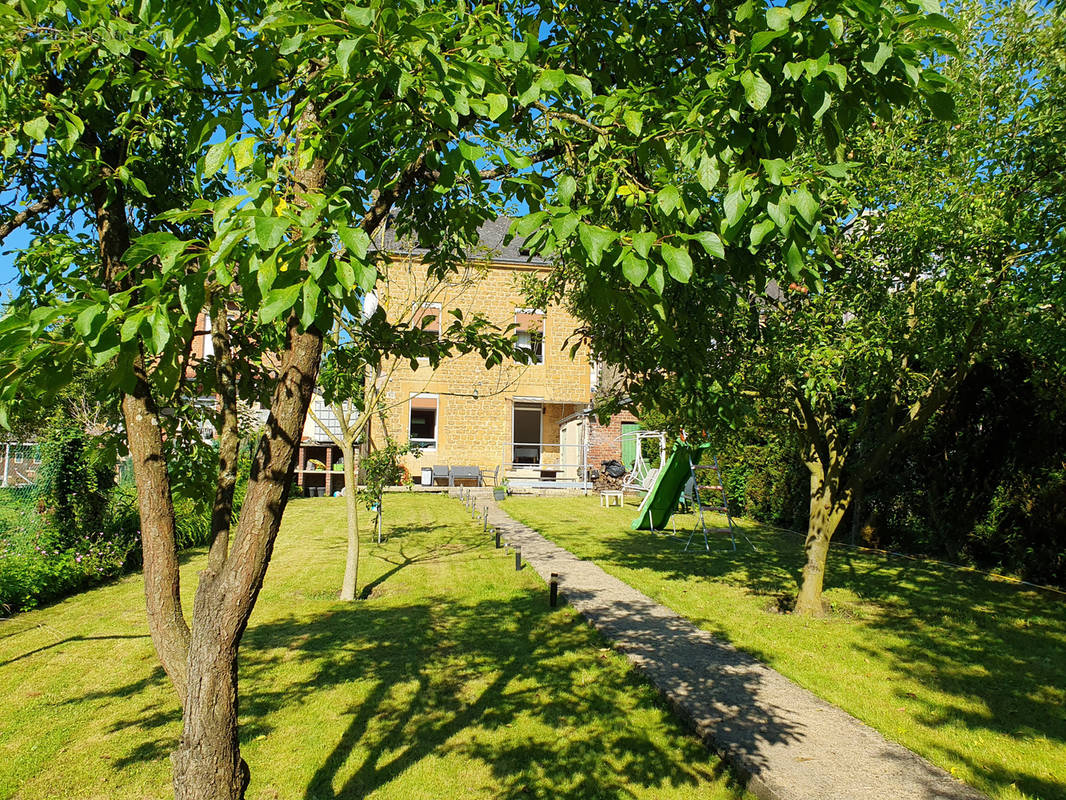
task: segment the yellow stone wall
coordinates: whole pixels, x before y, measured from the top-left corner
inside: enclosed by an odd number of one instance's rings
[[[583,346],[571,360],[569,338],[578,326],[576,320],[560,306],[544,309],[544,364],[522,365],[510,361],[489,370],[477,353],[445,360],[435,371],[426,362],[413,371],[407,362],[393,365],[383,396],[389,408],[386,421],[389,436],[405,442],[409,435],[409,396],[416,394],[438,394],[437,448],[424,450],[421,458],[408,457],[404,462],[416,477],[424,465],[478,466],[489,472],[510,457],[506,444],[512,440],[512,407],[515,399],[545,403],[541,434],[545,443],[559,442],[558,421],[586,406],[591,396],[591,366],[588,352]],[[391,266],[383,288],[379,284],[379,299],[392,320],[410,320],[424,301],[442,304],[441,325],[446,328],[453,318],[449,312],[457,307],[467,317],[478,312],[501,328],[515,322],[515,310],[526,306],[520,282],[546,274],[544,268],[499,263],[472,265],[443,284],[429,275],[424,265],[397,259]],[[558,448],[544,448],[542,463],[559,463],[560,452]],[[381,423],[376,421],[371,436],[377,442],[382,438]],[[571,461],[578,455],[567,452]]]

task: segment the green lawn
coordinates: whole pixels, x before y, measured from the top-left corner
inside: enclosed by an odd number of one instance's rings
[[[683,553],[677,539],[629,529],[636,507],[600,509],[597,497],[564,498],[511,497],[502,505],[508,512],[582,558],[586,558],[708,630],[764,660],[784,674],[995,798],[1066,798],[1066,597],[949,566],[840,548],[831,554],[826,596],[835,608],[828,620],[807,621],[777,612],[782,597],[795,594],[801,565],[802,539],[792,534],[744,525],[758,550],[754,553],[741,538],[735,554],[721,535],[712,540],[712,553]],[[677,517],[678,532],[692,529],[693,517]]]
[[[729,772],[680,727],[650,688],[568,608],[548,611],[546,589],[529,568],[516,573],[511,558],[496,550],[455,500],[425,495],[386,495],[386,544],[367,547],[361,575],[369,598],[352,605],[334,600],[343,567],[343,500],[295,500],[289,507],[268,577],[243,644],[241,665],[243,753],[252,770],[249,800],[304,798],[741,798]],[[155,798],[169,795],[169,754],[179,733],[178,710],[146,635],[141,578],[137,575],[0,624],[0,798]],[[199,553],[182,567],[186,598],[204,558]]]

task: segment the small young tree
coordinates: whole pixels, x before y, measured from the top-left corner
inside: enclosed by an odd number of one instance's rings
[[[391,379],[400,365],[424,358],[429,375],[445,359],[477,352],[489,368],[513,359],[518,365],[529,360],[529,353],[518,346],[507,330],[502,331],[478,314],[466,317],[460,309],[452,311],[449,325],[422,310],[448,297],[450,303],[481,281],[480,271],[470,264],[447,276],[434,276],[429,269],[392,262],[392,268],[382,267],[382,280],[374,296],[374,307],[357,320],[339,319],[326,343],[319,386],[332,418],[329,422],[309,407],[309,416],[340,450],[344,468],[347,527],[346,565],[339,597],[343,600],[356,599],[360,547],[356,485],[360,473],[359,442],[366,438],[374,417],[383,418],[389,404],[386,398]],[[390,274],[415,270],[404,280],[395,280]],[[401,309],[390,321],[385,308]],[[431,333],[425,329],[434,320],[439,331]]]

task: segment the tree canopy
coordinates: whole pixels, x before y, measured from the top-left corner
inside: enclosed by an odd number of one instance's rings
[[[369,238],[386,220],[399,234],[417,237],[432,268],[444,274],[475,246],[478,225],[512,204],[531,210],[516,229],[537,249],[574,265],[570,277],[633,325],[650,308],[653,328],[664,336],[671,331],[667,289],[764,276],[776,260],[813,281],[826,213],[850,168],[843,147],[847,132],[921,94],[938,115],[950,115],[951,101],[930,54],[950,50],[949,25],[934,3],[800,2],[768,7],[748,1],[711,7],[689,2],[538,5],[376,0],[365,4],[271,0],[223,5],[171,0],[87,4],[61,1],[0,5],[0,196],[5,201],[0,235],[27,226],[37,237],[18,257],[23,291],[0,321],[1,407],[54,392],[85,362],[109,368],[109,389],[119,394],[139,494],[149,623],[156,649],[184,707],[183,739],[174,757],[177,797],[240,797],[248,781],[236,734],[236,655],[278,532],[302,424],[316,383],[324,335],[342,313],[358,319],[361,297],[376,285],[382,266]],[[269,409],[239,520],[231,537],[233,449],[220,450],[210,564],[200,576],[190,625],[181,606],[164,425],[195,393],[218,393],[222,428],[238,397],[259,399]],[[189,352],[201,311],[214,319],[215,360],[195,361]],[[420,343],[395,325],[380,331],[396,356]],[[708,306],[728,305],[732,296],[711,291]]]
[[[599,288],[563,273],[593,349],[626,369],[622,393],[632,401],[665,410],[676,424],[695,432],[735,423],[753,406],[789,424],[802,440],[811,477],[811,511],[807,542],[808,574],[799,609],[817,612],[829,538],[866,481],[885,468],[897,444],[917,434],[976,364],[1010,348],[1041,353],[1049,369],[1060,369],[1066,349],[1063,331],[1061,166],[1066,150],[1061,134],[1063,112],[1054,90],[1061,78],[1062,24],[1054,15],[1009,2],[993,10],[979,4],[958,8],[958,55],[940,65],[941,75],[953,85],[953,111],[946,120],[938,101],[886,112],[845,140],[848,171],[820,207],[816,236],[807,255],[818,268],[800,273],[792,269],[788,250],[761,250],[762,269],[777,278],[767,286],[758,275],[696,270],[688,282],[666,287],[660,311],[645,307],[632,320],[605,313]],[[813,163],[827,158],[826,141],[808,140],[802,150]],[[750,246],[736,257],[753,256]]]

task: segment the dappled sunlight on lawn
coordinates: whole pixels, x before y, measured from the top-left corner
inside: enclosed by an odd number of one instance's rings
[[[755,550],[740,536],[734,552],[726,534],[713,534],[707,554],[698,533],[699,550],[681,551],[695,518],[678,515],[676,526],[681,539],[628,528],[637,507],[601,509],[596,498],[510,497],[503,508],[581,558],[594,560],[606,570],[721,637],[756,655],[784,674],[996,798],[1066,798],[1066,608],[1062,596],[946,565],[837,546],[830,556],[825,595],[834,608],[826,620],[804,620],[779,611],[795,593],[802,563],[802,537],[742,522]]]

